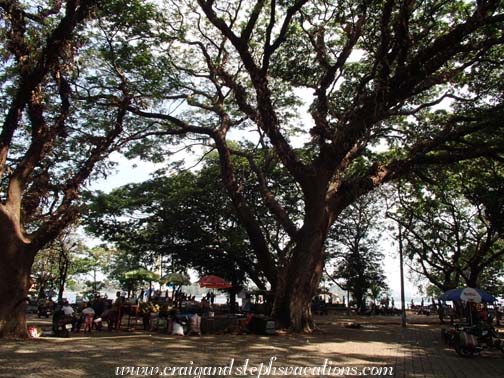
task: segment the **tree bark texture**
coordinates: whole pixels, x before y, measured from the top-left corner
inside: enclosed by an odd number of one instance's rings
[[[318,247],[314,245],[314,238],[307,238],[300,241],[299,246],[295,248],[294,252],[297,256],[285,267],[279,270],[277,282],[278,284],[275,290],[275,299],[273,309],[273,316],[277,321],[281,327],[287,327],[296,332],[312,332],[315,328],[311,311],[311,304],[313,296],[315,295],[319,285],[323,270],[324,263],[322,246]],[[311,250],[304,247],[312,244]]]
[[[312,317],[311,306],[312,299],[316,294],[322,275],[325,261],[324,256],[324,243],[327,236],[329,225],[327,214],[323,209],[323,202],[320,202],[320,206],[314,206],[316,210],[312,209],[308,210],[303,228],[299,232],[291,256],[283,267],[279,267],[273,310],[273,315],[282,327],[288,326],[293,332],[310,332],[315,330],[315,324]],[[310,215],[318,213],[317,218]]]
[[[7,211],[1,209],[0,215],[0,257],[0,337],[9,336],[23,338],[27,338],[26,319],[26,300],[31,283],[30,279],[31,267],[35,256],[29,252],[26,242],[17,237],[13,222]]]

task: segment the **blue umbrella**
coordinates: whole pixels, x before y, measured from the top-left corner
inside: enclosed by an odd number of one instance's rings
[[[485,302],[490,303],[496,301],[496,298],[490,294],[480,289],[476,288],[468,288],[458,288],[449,290],[440,296],[438,300],[447,301],[455,301],[460,300],[466,302],[471,302],[478,303]]]

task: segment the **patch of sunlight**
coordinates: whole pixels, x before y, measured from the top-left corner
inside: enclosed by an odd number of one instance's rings
[[[74,369],[56,369],[52,371],[51,370],[52,376],[61,377],[73,377],[71,378],[80,377],[87,377],[90,375],[85,371],[87,370],[76,368],[72,368]]]
[[[272,350],[279,349],[279,348],[272,346],[264,344],[251,344],[253,345],[249,345],[247,349],[258,350]]]
[[[147,353],[147,356],[152,357],[166,357],[165,353],[157,352],[150,352],[152,353]]]
[[[18,350],[14,351],[14,353],[19,354],[27,354],[38,353],[34,350],[32,350],[24,349],[26,350],[20,349],[22,350]]]
[[[181,349],[185,349],[189,350],[191,349],[195,349],[195,346],[189,344],[185,345],[182,343],[178,343],[176,344],[168,344],[161,346],[165,349],[175,349],[177,350]]]
[[[344,356],[345,354],[354,355],[368,355],[384,357],[393,357],[401,355],[403,346],[399,344],[393,344],[389,343],[368,341],[364,343],[360,342],[354,342],[350,341],[345,343],[324,343],[320,345],[316,343],[299,346],[294,346],[290,348],[292,350],[309,353],[316,352],[319,354],[323,354],[338,353]],[[372,351],[370,355],[370,351]]]
[[[92,338],[88,336],[77,336],[73,335],[68,338],[63,338],[51,337],[43,338],[45,341],[57,343],[64,343],[81,341],[86,340],[84,341],[95,340],[111,340],[134,339],[146,339],[146,335],[122,335],[100,336]]]

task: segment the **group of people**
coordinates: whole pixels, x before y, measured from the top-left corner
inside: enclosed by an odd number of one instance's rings
[[[493,309],[489,309],[487,305],[483,303],[482,304],[470,303],[465,310],[467,311],[466,318],[470,320],[472,323],[476,323],[480,322],[485,323],[492,324],[495,319],[497,325],[500,325],[500,321],[502,316],[502,311],[501,313],[496,305]]]
[[[78,306],[72,306],[67,300],[63,300],[61,304],[56,306],[53,316],[53,330],[58,329],[61,324],[72,324],[71,332],[79,332],[84,324],[84,331],[89,333],[93,329],[101,330],[105,321],[110,332],[115,327],[119,321],[118,317],[119,313],[119,306],[124,303],[124,298],[121,294],[121,292],[117,292],[116,300],[112,301],[105,298],[102,298],[98,295],[93,301],[85,302]]]
[[[441,324],[443,324],[445,317],[449,317],[450,321],[450,324],[454,324],[455,320],[465,318],[468,323],[476,324],[479,323],[486,323],[491,324],[495,321],[496,325],[500,325],[503,313],[501,309],[497,305],[489,306],[485,303],[475,303],[471,302],[467,303],[461,301],[454,304],[454,308],[443,303],[439,303],[435,308],[437,311]]]
[[[183,302],[194,302],[195,300],[195,296],[191,296],[183,292],[179,289],[179,290],[174,290],[172,299],[175,305],[175,307],[181,307],[181,306]]]

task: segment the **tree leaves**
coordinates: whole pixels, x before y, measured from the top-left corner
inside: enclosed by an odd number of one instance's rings
[[[496,195],[502,190],[502,167],[500,163],[481,159],[455,165],[447,169],[430,169],[423,172],[420,176],[422,180],[409,184],[405,183],[400,186],[398,207],[396,215],[390,215],[405,228],[406,250],[416,271],[427,278],[442,291],[462,285],[484,287],[491,286],[496,289],[495,280],[502,272],[504,254],[501,224],[502,220],[502,205]]]

